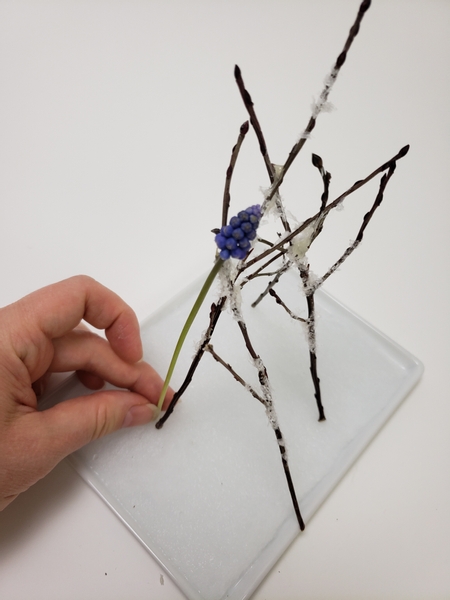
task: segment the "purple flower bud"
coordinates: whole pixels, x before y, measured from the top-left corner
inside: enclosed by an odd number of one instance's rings
[[[225,248],[231,251],[237,248],[237,243],[235,239],[231,237],[226,240]]]
[[[227,239],[224,235],[220,234],[218,234],[215,236],[215,240],[217,247],[221,250],[222,250],[226,247],[225,246]]]
[[[246,237],[239,241],[239,246],[241,249],[248,250],[250,247],[250,240]]]
[[[229,237],[232,235],[233,229],[234,228],[229,225],[227,225],[222,227],[220,232],[223,236],[228,237]]]
[[[241,230],[246,234],[247,234],[252,231],[253,231],[253,226],[251,222],[247,221],[241,224]]]
[[[247,253],[246,251],[240,248],[236,248],[236,249],[232,251],[231,256],[239,260],[243,260],[246,257]]]

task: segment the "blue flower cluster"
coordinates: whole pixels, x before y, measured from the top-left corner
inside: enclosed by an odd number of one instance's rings
[[[261,217],[261,209],[260,205],[254,205],[238,213],[238,215],[231,218],[228,225],[223,226],[220,231],[215,237],[215,241],[220,251],[219,255],[222,260],[226,260],[231,257],[242,260],[246,257],[250,249],[251,241],[255,239],[257,230]]]

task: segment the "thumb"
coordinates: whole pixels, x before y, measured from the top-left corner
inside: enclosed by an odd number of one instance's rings
[[[157,407],[142,396],[134,392],[114,390],[106,390],[93,393],[88,395],[67,400],[38,414],[41,419],[39,436],[42,444],[42,456],[46,455],[51,460],[58,462],[63,458],[91,441],[122,428],[145,424],[150,422],[156,417],[158,412]]]

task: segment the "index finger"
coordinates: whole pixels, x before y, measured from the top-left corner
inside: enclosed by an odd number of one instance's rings
[[[21,299],[17,304],[29,324],[33,327],[37,327],[50,339],[58,338],[72,330],[83,319],[97,329],[104,330],[107,338],[116,354],[128,362],[136,362],[142,358],[142,347],[137,318],[133,310],[116,294],[90,277],[80,275],[62,281],[43,288]]]

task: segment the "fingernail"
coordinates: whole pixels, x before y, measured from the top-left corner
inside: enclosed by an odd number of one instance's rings
[[[136,405],[130,408],[127,413],[123,422],[122,427],[123,428],[146,424],[150,422],[156,418],[157,414],[157,407],[154,405],[149,403],[149,404]]]

